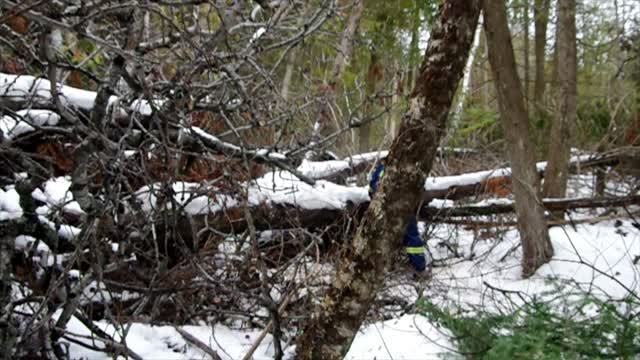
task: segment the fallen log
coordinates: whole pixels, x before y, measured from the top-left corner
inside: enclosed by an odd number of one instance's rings
[[[434,199],[442,199],[457,200],[482,194],[492,194],[498,197],[504,197],[511,193],[511,189],[510,168],[504,167],[499,169],[483,171],[458,175],[439,177],[433,177],[428,179],[425,185],[425,191],[423,194],[423,202],[428,203]],[[635,154],[614,152],[604,155],[573,157],[569,164],[569,169],[570,173],[574,174],[586,169],[595,167],[614,166],[620,163],[621,160],[631,156],[640,157],[640,154]],[[537,166],[540,176],[544,178],[544,174],[546,167],[546,162],[538,162]]]
[[[511,201],[510,203],[496,203],[483,206],[474,205],[470,206],[461,206],[446,208],[438,208],[425,206],[420,209],[420,218],[424,219],[428,219],[432,221],[445,220],[452,217],[483,216],[490,215],[496,215],[514,212],[514,205]],[[595,198],[555,199],[547,199],[543,200],[544,208],[548,211],[565,211],[579,209],[594,208],[625,207],[633,205],[640,205],[640,195],[632,195],[623,197]]]
[[[354,155],[341,160],[319,161],[311,161],[303,162],[298,171],[315,180],[324,180],[341,183],[348,177],[355,176],[370,169],[376,161],[383,159],[387,156],[388,151],[378,151],[374,152]],[[601,154],[595,154],[588,156],[574,157],[570,165],[570,171],[574,173],[587,169],[599,166],[614,166],[626,160],[633,159],[637,160],[640,159],[640,151],[637,149],[622,148]],[[473,149],[440,147],[437,151],[438,157],[452,157],[461,158],[479,155],[479,151]],[[493,172],[498,174],[505,169],[488,170],[487,173]],[[467,192],[462,186],[459,190],[462,194]],[[538,163],[539,169],[545,162]],[[461,176],[462,175],[454,175],[451,177]],[[543,175],[543,168],[540,174]]]
[[[388,151],[378,151],[374,152],[359,154],[347,157],[341,160],[319,161],[305,161],[298,167],[298,171],[316,180],[325,180],[338,183],[344,183],[347,178],[358,175],[368,170],[379,160],[386,158]],[[439,147],[437,150],[437,157],[451,156],[460,157],[480,154],[476,149],[459,148]]]
[[[265,202],[250,204],[252,214],[258,230],[293,228],[321,228],[329,225],[346,226],[344,221],[353,219],[355,214],[361,212],[368,204],[366,194],[351,193],[326,201],[326,197],[331,196],[331,189],[322,190],[325,186],[330,185],[341,192],[352,188],[340,187],[330,183],[320,183],[314,187],[297,182],[293,176],[291,182],[277,185],[280,192],[269,194]],[[484,194],[490,197],[506,196],[510,193],[509,184],[510,180],[508,167],[501,169],[444,177],[428,178],[423,195],[423,203],[428,204],[434,199],[443,199],[456,200]],[[192,211],[190,218],[195,220],[195,229],[209,228],[222,233],[241,233],[246,230],[246,223],[241,208],[234,206],[224,206],[216,205],[215,195],[209,202],[206,198],[207,188],[196,190],[180,189],[178,197],[189,198],[201,194],[192,194],[188,191],[201,191],[204,207],[195,215]],[[493,205],[491,209],[483,210],[476,207],[465,210],[447,210],[447,216],[482,215],[484,210],[487,214],[512,212],[512,205]],[[574,161],[571,168],[575,171],[579,168],[612,164],[619,160],[616,156],[605,156],[596,158],[585,159],[581,162]],[[306,194],[308,199],[309,191],[320,201],[333,204],[323,208],[307,209],[301,196]],[[269,180],[260,185],[249,190],[256,197],[260,197],[264,191],[269,191]],[[444,210],[436,208],[424,207],[424,217],[432,217],[436,213],[441,214]],[[543,174],[545,163],[539,163],[539,169]],[[186,222],[179,227],[192,227],[190,222]],[[208,201],[214,209],[207,211]],[[271,196],[276,196],[276,201],[270,201]],[[186,208],[192,206],[181,201]],[[333,203],[341,200],[342,205]],[[179,217],[187,220],[187,215]],[[198,202],[201,198],[194,198]]]
[[[351,204],[346,210],[336,209],[301,209],[297,207],[288,205],[264,205],[251,208],[255,227],[259,231],[300,227],[305,228],[318,229],[332,226],[346,230],[359,221],[369,203],[365,202],[360,204]],[[483,216],[504,214],[514,212],[514,206],[512,202],[495,204],[449,207],[422,206],[418,214],[418,219],[429,222],[444,222],[453,217]],[[542,202],[547,211],[564,211],[589,208],[622,207],[634,205],[640,205],[640,194],[622,197],[561,199],[547,199]],[[196,216],[192,218],[197,228],[209,227],[224,233],[243,233],[247,228],[247,224],[240,210],[233,209],[232,211],[222,212],[205,216]]]
[[[453,217],[440,221],[443,223],[465,227],[467,229],[483,229],[503,227],[513,227],[517,226],[517,221],[513,220],[505,220],[507,219],[492,221],[480,220],[476,220],[472,218],[457,218]],[[584,218],[576,219],[557,219],[547,218],[547,225],[552,226],[556,226],[569,225],[574,226],[580,224],[588,224],[593,225],[600,222],[612,220],[627,219],[632,216],[636,216],[640,214],[640,212],[636,211],[629,214],[622,213]]]

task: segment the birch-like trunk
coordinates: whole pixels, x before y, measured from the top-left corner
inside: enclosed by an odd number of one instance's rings
[[[287,57],[287,62],[281,90],[282,97],[285,101],[289,99],[290,95],[290,87],[293,75],[294,66],[295,66],[296,53],[296,49],[291,49]]]
[[[330,78],[333,86],[334,86],[343,72],[346,65],[352,53],[355,35],[361,19],[364,7],[364,0],[354,0],[353,8],[352,9],[343,32],[341,40],[336,57],[334,61]]]
[[[477,26],[475,31],[474,42],[468,58],[467,64],[466,64],[462,81],[462,86],[460,89],[460,96],[458,97],[458,101],[455,107],[455,116],[451,127],[455,128],[459,125],[455,121],[460,118],[460,116],[463,110],[468,97],[473,94],[477,85],[474,86],[472,76],[473,78],[473,65],[477,57],[479,50],[479,42],[481,26]],[[475,80],[477,82],[477,76]]]
[[[507,139],[507,150],[512,170],[516,212],[518,216],[518,227],[523,249],[522,274],[525,278],[531,276],[537,268],[551,259],[553,252],[539,195],[540,178],[536,169],[534,145],[530,133],[530,126],[524,100],[522,87],[518,77],[512,43],[507,20],[506,6],[502,0],[484,0],[483,10],[485,33],[487,37],[488,53],[494,77],[500,112],[501,122]]]
[[[438,144],[445,132],[449,113],[472,44],[480,10],[479,0],[445,0],[440,8],[440,15],[433,27],[430,40],[419,71],[415,87],[409,99],[410,106],[404,115],[398,134],[393,143],[386,161],[386,170],[377,193],[367,211],[352,242],[347,246],[329,290],[316,309],[298,340],[297,349],[297,359],[341,359],[345,356],[377,293],[381,289],[394,252],[399,251],[407,220],[413,214],[419,203],[425,180],[431,168]]]
[[[361,19],[364,7],[364,0],[354,0],[352,8],[344,30],[341,39],[328,81],[323,84],[318,94],[319,99],[317,120],[314,124],[312,135],[312,141],[317,141],[328,129],[329,120],[331,109],[331,104],[334,100],[337,85],[353,51],[353,44],[355,35]],[[313,159],[317,155],[314,151],[309,151],[306,158]],[[336,121],[336,131],[342,126]],[[287,74],[285,73],[285,81]]]

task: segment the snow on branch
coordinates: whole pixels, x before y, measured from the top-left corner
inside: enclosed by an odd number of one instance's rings
[[[297,170],[309,177],[315,179],[335,180],[337,178],[354,175],[364,171],[370,167],[374,162],[387,156],[389,151],[379,151],[355,155],[341,160],[315,161],[303,160]]]
[[[205,131],[198,127],[189,127],[191,133],[196,135],[199,140],[208,148],[232,157],[245,157],[249,160],[253,160],[262,163],[267,163],[295,175],[299,179],[311,186],[315,185],[315,180],[309,177],[303,173],[297,170],[288,164],[289,161],[285,155],[265,149],[260,149],[254,150],[241,147],[221,140],[217,137]]]
[[[386,158],[388,154],[388,150],[378,151],[353,155],[340,160],[318,161],[312,161],[305,159],[298,168],[297,170],[313,179],[322,179],[330,181],[338,181],[347,177],[356,175],[368,170],[376,161]],[[443,156],[451,154],[458,156],[462,156],[476,154],[478,150],[463,148],[459,148],[439,147],[437,150],[438,156]]]
[[[0,189],[0,221],[13,220],[22,217],[23,213],[22,207],[20,205],[20,196],[16,191],[14,187],[10,187],[5,190]]]
[[[45,79],[27,75],[16,75],[0,73],[0,99],[21,104],[28,103],[47,106],[52,103],[51,85],[50,81]],[[93,91],[84,90],[69,86],[56,84],[58,94],[63,106],[66,106],[89,111],[93,109],[97,93]],[[146,116],[151,115],[153,109],[147,100],[134,100],[127,108],[127,110]],[[120,99],[116,96],[110,96],[108,103],[110,107]]]
[[[0,140],[10,140],[21,135],[35,130],[34,126],[38,127],[45,126],[53,126],[57,125],[60,119],[60,115],[48,110],[21,110],[13,114],[3,116],[0,120]]]

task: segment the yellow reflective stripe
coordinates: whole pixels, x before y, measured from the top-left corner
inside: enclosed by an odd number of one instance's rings
[[[414,255],[423,254],[424,254],[424,248],[421,246],[417,247],[405,247],[405,249],[406,253]]]
[[[384,175],[385,171],[386,170],[382,169],[379,175],[379,179],[383,179],[382,178]]]

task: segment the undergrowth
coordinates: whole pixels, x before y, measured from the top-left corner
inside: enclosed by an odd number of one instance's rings
[[[621,302],[606,302],[587,296],[577,303],[565,306],[534,300],[524,305],[511,314],[498,314],[482,313],[471,315],[456,314],[448,310],[439,308],[427,300],[421,300],[418,304],[419,312],[450,331],[460,353],[468,358],[477,359],[607,359],[615,358],[635,359],[640,357],[640,302],[631,298]]]

